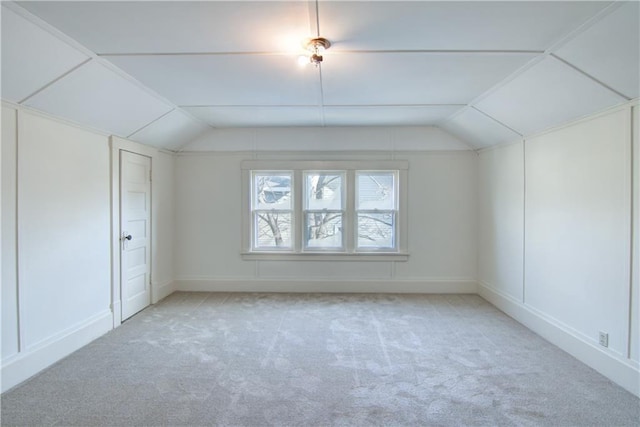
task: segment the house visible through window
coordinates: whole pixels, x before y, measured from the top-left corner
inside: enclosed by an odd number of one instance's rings
[[[247,238],[245,254],[270,254],[309,255],[318,254],[339,255],[406,254],[406,214],[401,208],[402,185],[406,178],[406,162],[272,162],[273,168],[254,168],[258,166],[269,166],[271,162],[247,161],[243,166],[248,178],[245,182],[249,188],[247,220],[242,227],[248,227],[244,234]],[[379,166],[402,166],[394,169],[386,169]],[[375,166],[370,168],[355,168],[358,166]],[[319,168],[314,166],[340,166]],[[281,166],[294,166],[287,169]]]

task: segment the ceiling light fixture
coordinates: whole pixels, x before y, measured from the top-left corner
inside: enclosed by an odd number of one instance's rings
[[[309,51],[309,55],[303,55],[298,58],[298,63],[302,66],[310,63],[315,65],[317,67],[323,60],[322,53],[331,46],[330,41],[325,38],[318,37],[307,40],[303,43],[304,48]]]

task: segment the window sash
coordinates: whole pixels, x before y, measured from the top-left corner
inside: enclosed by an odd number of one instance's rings
[[[390,175],[393,177],[392,192],[393,199],[390,207],[378,210],[383,211],[394,210],[398,210],[398,202],[399,178],[397,170],[356,170],[354,182],[355,186],[355,211],[364,210],[376,210],[371,208],[367,209],[360,207],[362,190],[360,188],[359,183],[359,179],[361,176],[374,175]]]
[[[355,225],[356,229],[355,250],[359,252],[386,251],[397,249],[397,242],[398,226],[397,221],[398,215],[398,211],[394,210],[357,210],[355,214]],[[374,221],[374,216],[381,215],[391,215],[391,224],[390,228],[391,238],[391,245],[385,245],[369,246],[360,244],[360,217],[366,215]]]
[[[295,228],[293,211],[281,210],[257,210],[253,212],[252,230],[253,228],[252,248],[261,251],[292,251],[295,239]],[[278,214],[289,215],[289,222],[287,227],[278,227],[278,231],[273,233],[273,239],[275,239],[275,245],[260,245],[260,235],[261,228],[259,224],[261,219],[268,223],[273,220],[266,220],[264,216],[268,217],[274,214]],[[290,242],[287,244],[277,245],[277,239],[279,238],[286,242]],[[271,224],[266,224],[270,227],[271,227]]]
[[[343,252],[345,249],[345,226],[346,228],[345,219],[345,210],[303,210],[304,238],[303,247],[305,251],[336,251]],[[337,216],[330,219],[340,218],[340,245],[318,246],[310,245],[310,236],[309,236],[311,228],[317,226],[309,224],[309,215],[330,215],[332,214]]]
[[[346,171],[340,170],[304,170],[302,174],[303,178],[303,198],[304,200],[303,209],[307,211],[315,211],[324,209],[335,210],[344,210],[345,205],[346,191],[345,185],[347,178]],[[336,176],[340,178],[340,185],[339,187],[340,191],[339,206],[327,207],[317,207],[311,206],[310,200],[312,200],[310,196],[308,182],[309,178],[315,175],[332,176]]]
[[[285,251],[289,252],[293,250],[295,242],[295,216],[294,212],[295,200],[295,182],[294,171],[288,170],[255,170],[251,172],[251,182],[250,186],[251,190],[250,202],[251,210],[251,246],[252,250],[261,251]],[[259,192],[256,183],[258,176],[289,177],[289,198],[288,202],[280,205],[276,203],[272,206],[264,203],[259,203],[258,198]],[[261,232],[263,229],[260,225],[261,218],[267,224],[262,226],[268,229],[271,228],[274,245],[269,245],[261,244]],[[277,216],[274,223],[273,215],[278,215],[288,216],[288,224],[284,223],[282,227],[277,222]],[[278,239],[282,239],[284,244],[278,245]],[[273,226],[276,226],[275,231]]]
[[[400,231],[398,222],[399,212],[399,170],[393,170],[377,169],[375,170],[356,170],[354,181],[355,189],[354,194],[355,198],[354,215],[355,238],[354,245],[354,252],[398,251],[398,235]],[[366,209],[360,208],[362,190],[360,187],[360,176],[374,175],[391,176],[393,180],[391,190],[393,199],[391,201],[391,209],[372,209],[370,208]],[[386,215],[392,216],[392,224],[390,228],[391,238],[391,245],[369,246],[360,244],[360,217],[363,215]]]
[[[293,171],[273,170],[254,170],[251,174],[251,207],[252,211],[260,210],[264,211],[273,210],[293,210],[295,201],[294,196],[295,180]],[[288,206],[284,207],[275,204],[272,206],[268,204],[262,204],[257,200],[258,196],[258,190],[256,187],[256,178],[259,176],[288,176],[290,180],[289,197]]]

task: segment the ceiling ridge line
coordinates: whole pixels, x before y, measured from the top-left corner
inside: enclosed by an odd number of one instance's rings
[[[271,56],[279,55],[283,56],[287,55],[294,56],[298,53],[283,51],[199,51],[195,52],[119,52],[96,53],[96,56],[105,58],[118,56],[118,57],[141,56],[235,56],[248,55]]]
[[[458,50],[454,49],[372,49],[368,50],[360,49],[349,49],[339,50],[332,49],[333,54],[410,54],[414,53],[437,54],[541,54],[546,52],[543,50],[511,50],[505,49],[485,50],[463,49]],[[115,52],[93,53],[98,57],[112,57],[149,56],[240,56],[244,55],[273,56],[294,56],[298,54],[297,52],[285,51],[197,51],[195,52]]]
[[[323,75],[322,64],[316,64],[318,69],[319,89],[319,98],[320,103],[319,107],[320,111],[320,122],[322,127],[326,127],[326,121],[324,105],[324,94]],[[315,9],[316,31],[316,37],[319,38],[321,37],[320,27],[319,8],[319,0],[315,0]]]
[[[511,49],[367,49],[345,49],[341,50],[335,50],[335,53],[341,54],[364,53],[392,53],[396,54],[415,53],[455,54],[530,54],[534,53],[536,54],[543,53],[543,50]]]
[[[463,103],[433,103],[431,104],[326,104],[323,106],[333,108],[346,107],[351,108],[356,107],[365,108],[374,107],[372,108],[391,107],[450,107],[463,107],[468,105]]]
[[[324,107],[324,92],[323,81],[322,66],[321,63],[318,67],[319,88],[320,102],[320,114],[321,124],[323,127],[326,126],[326,121]]]
[[[307,0],[307,11],[309,20],[308,25],[309,23],[309,34],[319,34],[319,26],[318,28],[319,21],[317,18],[317,5],[314,0]]]
[[[549,56],[559,61],[569,67],[598,84],[612,92],[628,101],[630,101],[632,98],[615,89],[593,76],[566,60],[559,56],[554,53],[550,53]]]
[[[49,82],[21,100],[17,102],[20,105],[37,95],[74,72],[86,64],[90,62],[94,58],[88,58],[83,61]]]
[[[199,104],[195,105],[178,105],[178,108],[199,108],[204,107],[227,108],[244,108],[251,107],[249,108],[260,107],[280,108],[303,107],[317,107],[318,104],[258,104],[242,104],[238,105],[222,104]]]
[[[319,39],[320,35],[320,27],[319,8],[319,0],[315,0],[315,8],[316,28],[316,35]]]
[[[321,105],[325,107],[338,108],[344,107],[347,108],[374,108],[397,107],[464,107],[468,104],[460,103],[444,103],[422,104],[323,104]],[[320,104],[243,104],[239,105],[219,104],[200,104],[196,105],[178,105],[178,108],[250,108],[260,107],[271,108],[313,107],[318,107]]]

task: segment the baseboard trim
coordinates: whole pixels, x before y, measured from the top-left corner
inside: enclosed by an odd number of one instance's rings
[[[168,296],[173,293],[175,289],[173,281],[169,281],[162,283],[154,283],[153,288],[154,292],[152,294],[152,305],[157,303]]]
[[[113,302],[113,328],[115,328],[119,327],[122,323],[121,319],[122,313],[122,304],[120,300],[118,300]]]
[[[581,338],[568,329],[543,317],[531,308],[507,295],[501,293],[484,282],[478,282],[478,294],[493,305],[531,330],[624,388],[640,398],[640,370],[636,367],[597,347]]]
[[[473,294],[477,293],[477,282],[473,280],[327,280],[279,280],[271,279],[241,280],[215,279],[183,279],[174,281],[174,290],[179,291],[212,292],[270,292],[279,293],[283,292],[302,293],[434,293]]]
[[[111,311],[107,310],[78,325],[66,334],[53,341],[18,354],[5,362],[0,370],[1,385],[0,389],[3,393],[77,350],[109,331],[113,328],[113,316]]]

